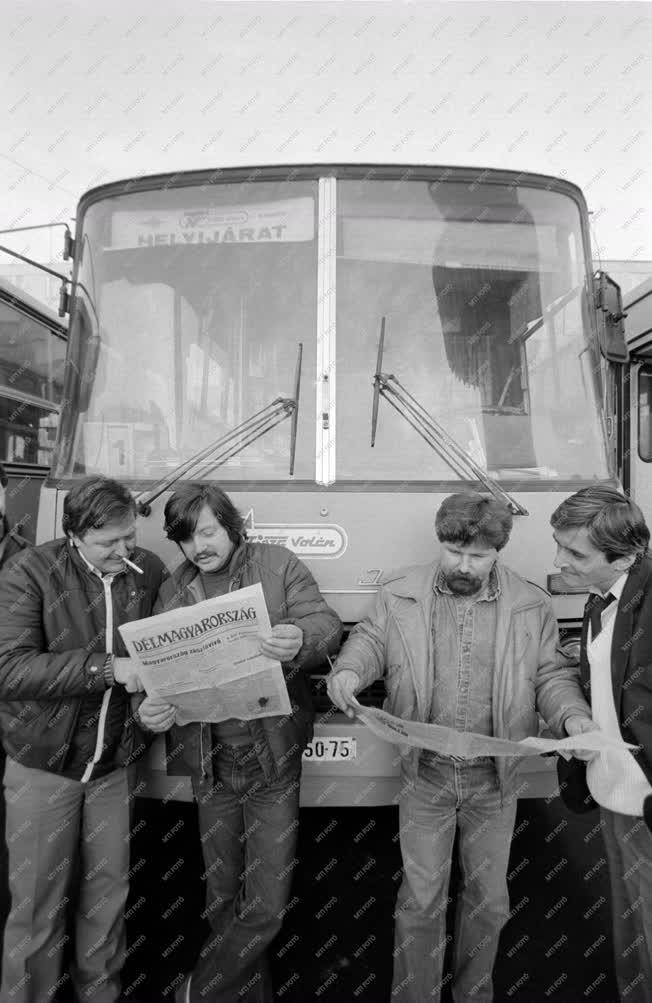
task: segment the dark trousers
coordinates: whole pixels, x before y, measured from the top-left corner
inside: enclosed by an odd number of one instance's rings
[[[199,824],[205,868],[206,898],[206,917],[211,925],[211,932],[203,946],[191,978],[190,1001],[196,1003],[271,1003],[273,995],[266,955],[267,948],[280,928],[288,900],[295,863],[299,799],[299,775],[267,784],[252,746],[224,747],[214,765],[215,784],[208,790],[199,785],[195,787],[199,811]]]
[[[652,1003],[652,836],[642,817],[628,816],[601,809],[601,817],[604,823],[603,833],[607,854],[611,887],[613,937],[617,983],[621,1000],[636,1003]]]

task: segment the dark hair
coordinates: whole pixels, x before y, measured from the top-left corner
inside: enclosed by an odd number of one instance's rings
[[[2,464],[0,462],[0,486],[6,488],[8,484],[8,477],[6,472]]]
[[[463,546],[474,543],[500,550],[506,545],[511,531],[513,519],[512,514],[507,504],[493,497],[475,492],[453,494],[446,498],[437,512],[435,523],[436,533],[440,541],[453,542]]]
[[[194,533],[201,510],[206,504],[226,531],[232,543],[237,544],[246,536],[243,518],[226,493],[214,484],[204,484],[197,482],[189,482],[181,486],[171,495],[166,504],[164,512],[164,531],[170,540],[179,543],[189,539]]]
[[[110,523],[123,521],[131,515],[136,515],[136,503],[128,489],[118,481],[101,476],[94,476],[83,480],[72,488],[67,494],[64,500],[62,524],[65,535],[73,534],[82,537],[91,529],[99,529]]]
[[[608,485],[592,485],[582,489],[563,501],[552,514],[550,522],[554,529],[587,529],[589,542],[602,553],[610,564],[621,556],[645,555],[650,539],[650,533],[640,508],[633,500]]]

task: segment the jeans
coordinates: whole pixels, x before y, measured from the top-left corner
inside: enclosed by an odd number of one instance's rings
[[[616,976],[621,1000],[629,1000],[633,1003],[652,1003],[652,836],[643,818],[615,813],[602,808],[600,812],[607,855],[611,888],[612,921]]]
[[[12,1003],[45,1003],[53,999],[57,988],[67,989],[72,982],[77,1000],[95,1003],[113,1003],[120,997],[120,973],[127,958],[124,909],[129,887],[129,823],[130,817],[129,772],[118,768],[103,778],[83,784],[46,771],[29,768],[8,757],[5,770],[6,826],[12,906],[5,931],[0,999]],[[76,875],[79,879],[74,914],[74,939],[70,973],[64,971],[64,952],[71,931],[67,930],[68,908]]]
[[[298,822],[300,763],[290,777],[267,784],[252,746],[222,746],[219,756],[214,759],[214,784],[210,788],[194,783],[199,813],[199,826],[205,867],[206,913],[211,930],[191,975],[190,1003],[272,1003],[273,994],[266,956],[267,948],[279,930],[288,900],[294,868]]]
[[[502,802],[493,761],[458,763],[442,757],[422,757],[414,784],[404,776],[399,815],[399,830],[404,870],[395,913],[394,972],[391,1003],[423,1003],[440,1000],[442,986],[451,981],[454,1003],[471,999],[479,1003],[490,1003],[493,995],[492,973],[501,930],[509,916],[509,900],[506,877],[516,810],[516,797]],[[454,937],[446,934],[446,914],[449,903],[449,881],[455,829],[459,829],[461,885],[455,907]],[[442,981],[444,955],[451,938],[453,942],[453,972]]]

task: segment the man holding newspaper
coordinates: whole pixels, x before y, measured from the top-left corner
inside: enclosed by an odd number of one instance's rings
[[[294,869],[302,752],[312,735],[313,713],[307,673],[338,648],[343,626],[335,612],[325,603],[310,572],[300,560],[283,547],[248,542],[241,517],[228,496],[216,486],[189,483],[172,494],[165,507],[165,531],[187,558],[161,591],[155,612],[167,614],[153,620],[132,649],[160,676],[163,696],[148,695],[139,708],[140,721],[152,731],[168,731],[169,771],[191,775],[197,802],[206,881],[206,915],[212,928],[193,971],[177,989],[176,999],[185,1003],[234,1003],[270,1003],[274,999],[264,953],[280,927]],[[190,618],[178,619],[183,608],[201,604]],[[205,688],[193,684],[193,672],[205,682]],[[268,613],[270,626],[259,634]]]
[[[595,730],[579,683],[577,670],[566,665],[558,644],[556,623],[548,595],[496,561],[509,536],[513,519],[507,505],[491,497],[470,493],[449,496],[438,510],[435,526],[441,545],[440,559],[431,565],[408,568],[391,575],[377,595],[373,609],[354,630],[339,655],[328,684],[332,701],[351,716],[357,711],[355,694],[384,674],[387,688],[387,711],[410,722],[426,722],[469,733],[516,741],[538,734],[537,710],[558,737]],[[446,910],[453,843],[457,827],[464,885],[457,896],[452,991],[455,1002],[471,998],[480,1003],[492,1001],[492,973],[500,932],[510,913],[506,876],[517,803],[517,758],[483,756],[465,759],[401,744],[403,781],[400,805],[400,835],[404,872],[397,900],[392,1003],[420,1003],[440,1000],[446,937]]]
[[[64,498],[62,526],[66,536],[25,550],[0,574],[0,731],[7,756],[4,783],[12,908],[5,927],[0,998],[7,1003],[42,1003],[70,993],[77,1000],[112,1003],[122,998],[121,974],[127,955],[125,908],[129,888],[130,766],[145,748],[146,737],[135,724],[134,707],[141,684],[118,631],[125,622],[148,617],[167,572],[158,556],[136,546],[136,505],[127,487],[112,479],[95,476],[78,481]]]

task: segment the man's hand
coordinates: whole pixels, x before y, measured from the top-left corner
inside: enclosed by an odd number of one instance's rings
[[[327,683],[327,692],[332,702],[350,718],[355,716],[353,698],[360,688],[360,678],[355,671],[348,669],[343,669],[328,677]]]
[[[165,732],[174,724],[176,709],[161,698],[154,696],[147,696],[140,705],[137,712],[137,715],[144,727],[148,730],[154,732]]]
[[[299,651],[303,643],[303,630],[294,624],[276,624],[269,635],[261,635],[260,651],[264,654],[281,662],[290,662]]]
[[[599,730],[598,727],[592,719],[583,715],[572,715],[565,719],[564,726],[566,731],[569,736],[576,736],[588,732]],[[576,758],[586,761],[589,761],[599,754],[597,751],[576,749],[571,754]]]
[[[144,687],[136,671],[136,662],[128,657],[114,657],[113,662],[113,673],[115,682],[124,685],[128,692],[132,693],[144,691]]]

